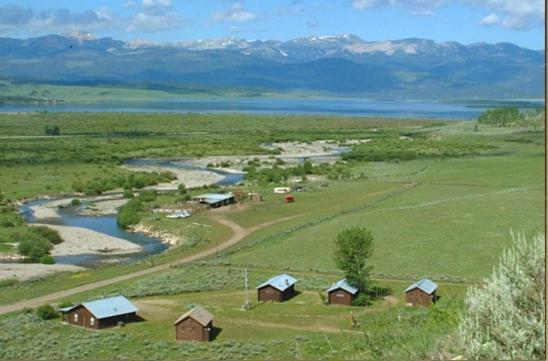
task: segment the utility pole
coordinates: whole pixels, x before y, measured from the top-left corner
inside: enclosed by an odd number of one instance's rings
[[[244,269],[245,294],[245,298],[243,308],[246,312],[247,311],[250,309],[250,305],[248,293],[248,277],[247,268]]]

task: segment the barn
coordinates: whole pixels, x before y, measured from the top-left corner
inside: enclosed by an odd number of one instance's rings
[[[327,289],[328,299],[328,304],[344,305],[351,306],[354,299],[358,293],[358,289],[352,286],[348,283],[346,279],[342,279],[333,284],[330,288]]]
[[[406,298],[406,303],[415,306],[431,306],[437,299],[436,291],[438,287],[438,285],[432,281],[424,278],[412,284],[405,290]]]
[[[121,323],[133,322],[138,320],[136,313],[138,310],[136,306],[132,304],[129,300],[122,296],[113,297],[86,302],[73,306],[60,309],[60,311],[63,315],[63,321],[67,323],[92,329],[100,329],[115,326]]]
[[[258,301],[266,301],[283,302],[293,297],[295,293],[294,284],[298,281],[291,276],[286,274],[281,274],[270,279],[257,287],[258,293]]]
[[[211,208],[216,208],[236,203],[235,197],[233,193],[205,193],[207,194],[202,194],[194,197],[194,200],[198,202],[203,204],[207,204]]]
[[[197,341],[210,341],[212,337],[213,325],[213,315],[202,307],[201,306],[197,306],[185,313],[174,322],[175,330],[176,340]]]

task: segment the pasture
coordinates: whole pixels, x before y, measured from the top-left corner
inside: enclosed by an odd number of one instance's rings
[[[445,337],[453,332],[465,287],[488,275],[504,248],[510,244],[510,231],[524,233],[527,238],[544,230],[544,137],[543,130],[482,126],[474,132],[474,122],[450,122],[320,117],[280,117],[225,114],[216,115],[138,114],[23,114],[0,116],[0,124],[6,131],[0,143],[0,185],[6,200],[71,192],[74,181],[130,173],[118,167],[124,160],[139,157],[199,157],[209,155],[276,154],[259,146],[264,142],[289,141],[372,139],[377,142],[375,154],[379,161],[364,160],[367,143],[360,145],[362,155],[343,164],[355,176],[346,180],[304,180],[302,192],[292,192],[297,202],[288,204],[271,190],[279,184],[245,182],[226,191],[259,191],[265,201],[201,212],[186,220],[155,220],[148,211],[141,212],[141,223],[158,231],[173,234],[192,241],[135,264],[110,266],[22,282],[0,283],[0,304],[7,304],[140,270],[179,259],[201,250],[210,249],[235,236],[235,228],[246,236],[230,248],[210,255],[207,259],[77,294],[63,300],[75,302],[107,295],[124,294],[136,301],[146,321],[96,333],[60,324],[59,320],[43,321],[27,311],[0,317],[0,358],[188,359],[253,359],[284,358],[299,359],[428,358],[443,348]],[[338,232],[350,226],[367,226],[374,236],[373,271],[375,286],[390,289],[365,308],[324,306],[318,293],[343,275],[333,262],[333,243]],[[218,335],[211,344],[175,343],[172,322],[193,304],[200,304],[214,313]],[[253,286],[282,271],[297,276],[299,294],[285,304],[257,304]],[[441,302],[429,309],[414,309],[403,306],[403,289],[419,277],[429,277],[440,284]],[[251,311],[240,310],[245,297],[241,268],[249,268]],[[180,195],[164,192],[155,201],[160,207],[174,205]],[[60,137],[43,136],[44,125],[60,125]],[[350,311],[358,318],[360,328],[353,329],[350,323]],[[0,251],[10,249],[5,240],[0,239]],[[407,160],[394,158],[394,154],[404,154]],[[1,218],[6,220],[14,215],[8,211]],[[10,232],[0,228],[0,237]]]
[[[329,277],[309,274],[293,274],[299,278],[298,295],[283,304],[257,302],[254,285],[273,274],[273,270],[250,270],[249,275],[251,285],[248,295],[252,305],[250,311],[243,311],[241,306],[247,295],[241,287],[243,280],[242,270],[223,267],[202,266],[177,268],[169,274],[152,276],[134,282],[127,287],[109,290],[124,293],[139,289],[150,291],[155,289],[158,295],[132,298],[144,321],[109,330],[92,331],[61,324],[59,320],[41,321],[32,314],[23,313],[8,317],[0,316],[0,324],[6,332],[0,338],[0,357],[30,358],[36,354],[30,335],[39,340],[38,345],[53,343],[56,347],[42,348],[40,354],[43,359],[93,357],[97,359],[109,359],[115,357],[138,359],[176,359],[180,358],[223,359],[275,358],[292,359],[338,359],[342,357],[352,359],[394,357],[409,359],[427,356],[437,344],[433,341],[438,333],[445,333],[454,328],[455,313],[458,308],[457,295],[461,295],[464,289],[463,285],[446,285],[441,292],[442,297],[435,310],[406,308],[402,306],[405,281],[383,281],[382,286],[391,288],[393,295],[386,298],[379,297],[367,308],[325,305],[317,293],[330,284]],[[214,314],[214,341],[209,343],[174,342],[174,320],[191,307],[200,304]],[[9,341],[17,333],[20,347],[15,348]],[[15,328],[18,323],[23,325],[28,332],[20,335]],[[352,327],[352,314],[358,321],[358,327]],[[388,333],[392,335],[392,341],[383,340]],[[186,292],[176,287],[187,284]],[[90,298],[89,294],[78,299]],[[171,294],[170,287],[176,292]]]

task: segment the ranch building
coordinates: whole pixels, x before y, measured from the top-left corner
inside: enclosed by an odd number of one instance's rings
[[[415,306],[431,306],[437,299],[436,291],[439,285],[428,279],[422,279],[412,284],[405,290],[406,298],[406,303]]]
[[[63,321],[67,323],[92,329],[100,329],[137,321],[139,317],[135,314],[138,310],[136,306],[132,304],[129,300],[122,296],[113,297],[86,302],[73,306],[60,309],[63,315]]]
[[[342,305],[351,306],[354,299],[358,293],[358,289],[352,286],[348,283],[346,279],[342,279],[333,284],[330,288],[327,289],[328,299],[328,304]]]
[[[213,323],[213,315],[200,306],[197,306],[185,313],[174,322],[175,330],[176,340],[195,341],[210,341],[212,337]]]
[[[194,200],[207,205],[211,208],[216,208],[236,203],[235,196],[231,193],[208,193],[200,195],[194,197]]]
[[[258,301],[266,301],[283,302],[292,298],[295,294],[294,285],[297,281],[296,279],[289,275],[285,274],[281,274],[270,279],[257,287],[258,293]]]
[[[250,200],[250,201],[255,202],[262,202],[263,200],[262,195],[260,193],[254,192],[250,192],[249,194],[248,192],[248,196]]]

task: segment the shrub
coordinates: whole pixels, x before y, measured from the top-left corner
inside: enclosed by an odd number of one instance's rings
[[[8,278],[6,279],[0,280],[0,289],[3,288],[9,287],[14,285],[18,283],[18,280],[15,278]]]
[[[154,190],[145,190],[147,191],[143,191],[139,196],[139,199],[145,202],[151,202],[155,200],[156,200],[157,194],[158,193]]]
[[[44,226],[33,226],[35,227],[31,227],[32,232],[42,238],[52,243],[53,244],[59,244],[63,242],[63,240],[57,231],[48,227]]]
[[[49,254],[52,247],[51,243],[44,239],[30,237],[24,239],[19,242],[18,247],[18,252],[22,255],[27,256],[29,261],[34,262],[39,262],[42,257]]]
[[[40,263],[45,264],[54,264],[55,262],[54,258],[52,256],[48,255],[45,255],[40,258]]]
[[[81,201],[79,199],[75,198],[76,199],[72,199],[71,204],[73,206],[79,206],[81,205]]]
[[[318,291],[318,294],[323,304],[328,304],[328,300],[326,295],[325,292],[321,291]]]
[[[73,303],[69,301],[61,301],[63,302],[59,303],[58,307],[61,308],[65,308],[74,306],[73,305]]]
[[[59,316],[58,312],[54,309],[54,307],[49,304],[44,305],[40,306],[36,309],[36,313],[41,319],[46,320],[54,319],[58,317]]]
[[[529,244],[521,234],[517,236],[512,247],[503,254],[499,265],[481,287],[473,287],[468,290],[465,300],[465,313],[459,325],[455,350],[466,359],[544,359],[545,352],[545,238],[542,234],[535,237]]]
[[[178,189],[178,193],[182,195],[182,194],[186,194],[187,192],[186,186],[182,183],[180,183],[177,188]]]
[[[352,301],[352,305],[355,306],[367,306],[369,303],[370,299],[369,295],[365,292],[360,292]]]
[[[134,194],[133,196],[133,191],[129,189],[125,189],[127,190],[124,190],[123,195],[124,198],[133,198]]]
[[[124,207],[126,206],[119,208],[117,219],[117,224],[123,227],[124,228],[126,228],[131,225],[136,224],[140,221],[140,216],[138,215],[138,211],[135,208],[131,207]]]

